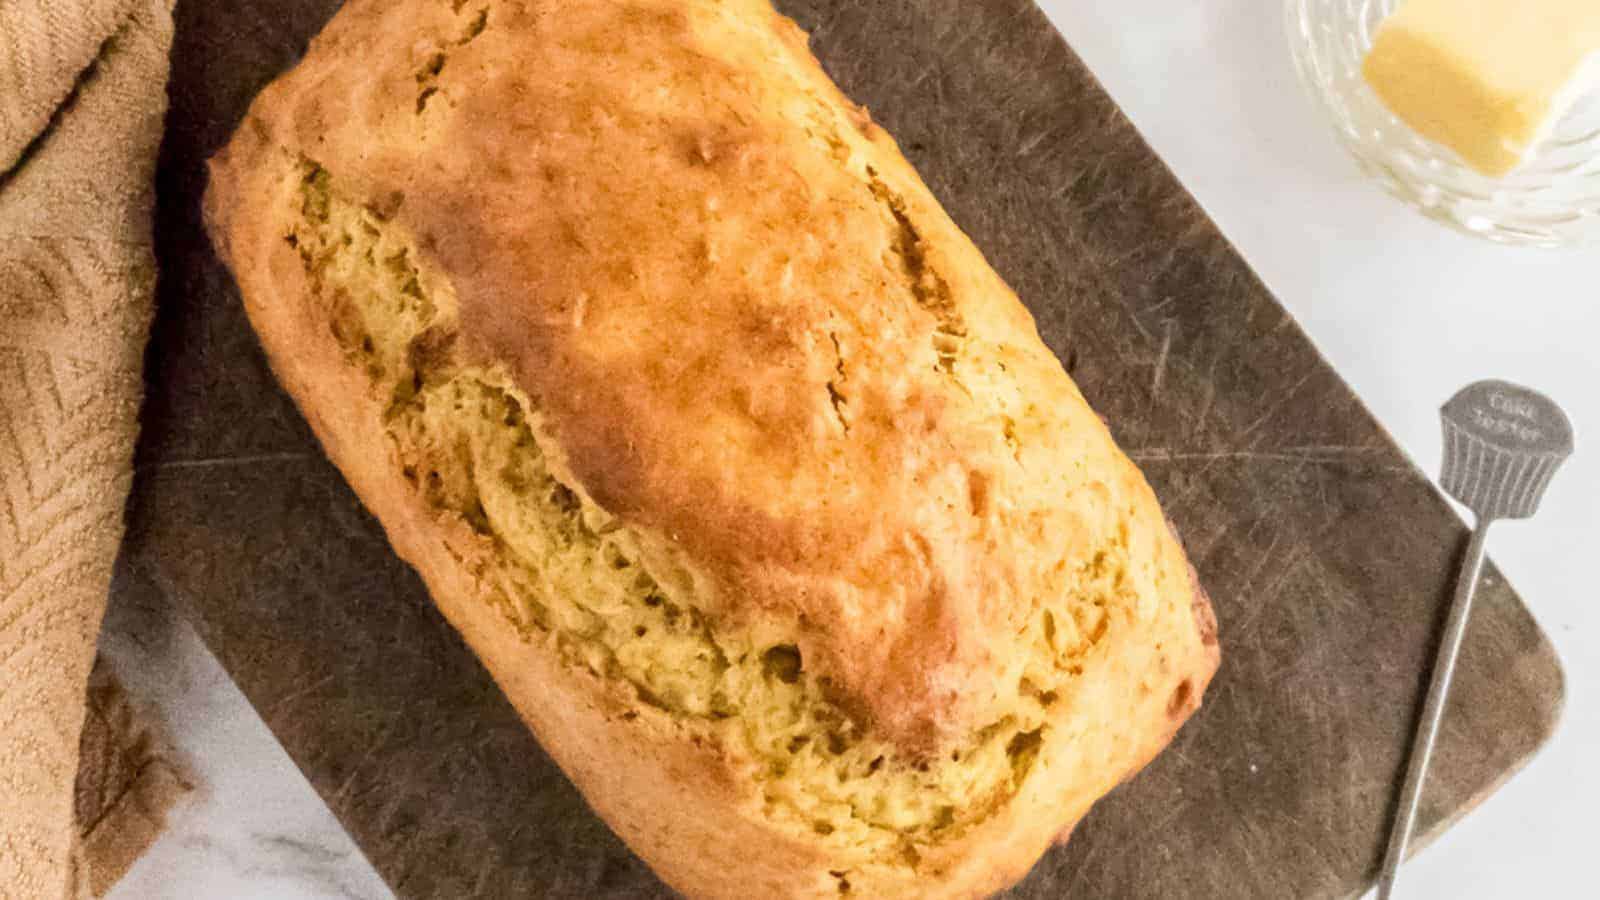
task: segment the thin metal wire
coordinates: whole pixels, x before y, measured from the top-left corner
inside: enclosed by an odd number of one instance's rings
[[[1457,582],[1452,606],[1435,662],[1428,694],[1411,750],[1408,770],[1401,794],[1400,805],[1391,833],[1378,885],[1378,900],[1388,900],[1393,889],[1399,865],[1403,861],[1418,810],[1422,790],[1442,719],[1446,700],[1469,619],[1476,586],[1484,562],[1486,537],[1493,519],[1482,518],[1473,532]]]

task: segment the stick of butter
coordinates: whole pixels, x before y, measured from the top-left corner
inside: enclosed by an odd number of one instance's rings
[[[1401,8],[1383,22],[1362,70],[1367,81],[1392,111],[1422,135],[1453,149],[1474,168],[1490,176],[1502,176],[1516,168],[1600,73],[1600,0],[1405,0]]]

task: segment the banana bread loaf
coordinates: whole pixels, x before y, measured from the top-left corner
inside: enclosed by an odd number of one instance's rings
[[[973,897],[1011,884],[1100,797],[1151,759],[1196,708],[1219,659],[1210,609],[1149,488],[1038,336],[1029,314],[924,186],[889,136],[838,91],[809,53],[804,32],[759,0],[350,0],[294,70],[267,88],[212,168],[206,220],[275,370],[334,460],[547,748],[606,821],[670,884],[693,897]]]

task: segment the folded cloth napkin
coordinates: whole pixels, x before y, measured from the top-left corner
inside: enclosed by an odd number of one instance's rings
[[[97,657],[89,682],[74,800],[75,826],[79,841],[74,860],[73,888],[68,895],[103,897],[164,830],[167,813],[191,788],[184,770],[171,758],[171,750],[157,726],[140,714],[105,661]]]
[[[91,667],[122,525],[142,385],[141,365],[151,312],[155,272],[150,225],[154,166],[165,109],[167,62],[172,36],[171,0],[0,0],[0,897],[52,898],[84,895],[105,882],[81,848],[94,852],[94,824],[75,821],[75,804],[103,818],[140,777],[103,771],[90,773],[88,796],[75,798]],[[140,753],[112,753],[106,734],[135,734],[101,686],[88,744],[96,759],[143,768]]]

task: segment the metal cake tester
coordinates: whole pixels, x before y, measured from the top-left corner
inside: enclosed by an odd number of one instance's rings
[[[1389,899],[1406,850],[1481,568],[1490,523],[1502,518],[1525,519],[1535,512],[1554,471],[1573,451],[1573,431],[1567,416],[1553,401],[1535,391],[1500,381],[1481,381],[1461,390],[1442,409],[1444,436],[1442,488],[1474,512],[1477,522],[1456,585],[1453,603],[1437,655],[1428,694],[1413,743],[1407,772],[1378,885],[1378,900]]]

